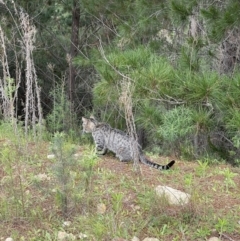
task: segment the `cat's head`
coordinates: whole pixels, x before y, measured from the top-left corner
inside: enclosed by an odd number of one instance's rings
[[[95,132],[95,130],[97,123],[97,122],[94,117],[91,116],[90,119],[83,117],[82,118],[82,122],[83,132],[88,133],[92,133],[94,130]]]

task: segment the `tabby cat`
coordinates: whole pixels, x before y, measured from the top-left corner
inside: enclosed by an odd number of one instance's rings
[[[87,119],[89,118],[82,117],[83,124],[83,132],[88,133],[92,133],[93,138],[96,146],[97,153],[103,155],[109,150],[115,153],[117,158],[121,161],[125,162],[133,160],[133,154],[130,147],[131,139],[129,135],[122,131],[117,129],[112,128],[109,124],[99,122],[93,118]],[[173,166],[175,162],[174,160],[166,165],[161,165],[152,162],[146,159],[139,144],[138,144],[140,162],[141,162],[151,167],[161,170],[166,170]]]

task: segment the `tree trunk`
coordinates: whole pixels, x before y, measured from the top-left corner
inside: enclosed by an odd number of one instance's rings
[[[78,50],[79,35],[80,17],[80,10],[79,1],[77,0],[73,0],[72,19],[72,25],[71,42],[69,58],[69,70],[68,89],[68,95],[71,105],[71,110],[73,111],[74,106],[75,94],[75,85],[76,73],[76,69],[73,64],[73,59],[77,56]]]

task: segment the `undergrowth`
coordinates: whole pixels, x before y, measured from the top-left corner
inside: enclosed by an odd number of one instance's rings
[[[96,155],[93,146],[78,146],[61,133],[56,133],[50,144],[40,141],[34,142],[19,133],[17,137],[9,132],[6,125],[0,135],[0,173],[1,183],[0,222],[4,225],[0,225],[0,239],[11,237],[15,240],[58,240],[61,233],[67,236],[66,240],[112,240],[117,237],[130,240],[135,236],[141,240],[147,237],[155,237],[161,240],[204,240],[217,232],[218,236],[237,235],[239,218],[236,214],[240,212],[238,204],[232,204],[229,208],[226,200],[239,200],[238,186],[240,182],[238,177],[239,169],[213,164],[203,160],[195,163],[185,162],[177,162],[172,171],[160,173],[156,170],[151,170],[152,176],[144,176],[128,175],[122,171],[120,175],[103,166],[104,162],[111,161],[124,169],[131,167],[123,163],[117,163],[114,157],[102,160]],[[188,205],[176,206],[170,205],[166,199],[156,196],[154,188],[157,184],[169,186],[187,192],[192,196]],[[224,206],[218,202],[226,202]],[[51,159],[46,158],[51,153]],[[148,167],[141,167],[148,171]]]

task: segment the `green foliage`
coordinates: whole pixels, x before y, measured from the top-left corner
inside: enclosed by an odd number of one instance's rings
[[[106,224],[102,221],[104,221],[104,218],[102,217],[98,217],[97,219],[93,220],[92,224],[94,236],[98,237],[100,240],[103,239],[104,235],[106,234],[107,228]]]
[[[191,1],[184,0],[180,0],[182,1],[169,1],[168,6],[169,15],[171,18],[171,22],[172,20],[173,24],[180,25],[183,23],[187,23],[187,21],[189,17],[192,13],[194,7],[197,6],[197,1],[195,0],[189,0]]]
[[[225,169],[218,172],[224,176],[224,183],[226,188],[226,192],[229,192],[229,188],[232,188],[230,187],[235,188],[236,186],[236,184],[233,179],[236,175],[237,177],[237,173],[233,173],[229,168],[225,168]]]
[[[139,99],[148,98],[159,98],[161,101],[161,95],[172,95],[176,84],[174,80],[174,73],[173,68],[165,58],[159,58],[156,54],[152,54],[150,58],[146,60],[145,64],[139,69],[139,72],[133,72],[132,78],[135,80],[135,89],[134,96]]]
[[[218,5],[214,6],[214,5],[209,8],[208,10],[204,9],[200,10],[203,16],[208,22],[208,26],[210,30],[210,36],[213,41],[218,41],[223,37],[227,30],[239,25],[240,20],[239,16],[240,10],[240,6],[239,1],[235,0],[231,0],[227,2],[227,3],[223,8],[219,8],[219,6]]]
[[[133,105],[136,121],[138,125],[146,130],[150,139],[156,143],[159,143],[159,136],[165,144],[168,143],[172,146],[174,142],[178,141],[182,138],[190,137],[194,134],[209,132],[214,123],[213,114],[214,107],[220,108],[224,107],[222,99],[222,89],[227,85],[227,79],[218,75],[214,72],[197,73],[199,69],[186,68],[191,64],[186,62],[186,67],[183,63],[179,65],[186,71],[175,69],[165,58],[161,58],[155,54],[148,48],[140,47],[134,50],[115,51],[105,55],[109,62],[100,61],[95,65],[102,79],[95,85],[93,90],[94,96],[94,103],[96,111],[104,114],[100,115],[107,117],[108,122],[113,123],[115,127],[120,126],[113,120],[121,119],[122,115],[119,104],[119,100],[121,93],[121,85],[122,75],[128,76],[134,86],[133,91]],[[191,156],[194,156],[194,149],[187,151],[192,153]],[[180,105],[178,114],[176,109],[178,109],[175,104]],[[172,106],[167,104],[172,102]],[[185,114],[180,114],[186,112]]]
[[[99,107],[110,106],[115,104],[116,106],[119,96],[119,92],[118,88],[119,86],[112,84],[109,83],[105,80],[102,81],[97,83],[94,88],[93,92],[94,96],[94,103],[97,109],[97,107]],[[103,98],[103,96],[105,97],[107,98]]]
[[[113,52],[106,56],[112,66],[117,66],[118,71],[123,74],[130,77],[132,79],[133,89],[133,107],[136,111],[138,120],[144,121],[143,115],[148,116],[142,109],[149,109],[148,101],[142,101],[142,99],[152,98],[154,97],[158,98],[160,93],[166,93],[172,85],[171,81],[173,76],[172,67],[165,59],[160,58],[152,53],[148,48],[138,47],[140,48],[134,50],[118,51]],[[102,78],[94,87],[93,91],[94,95],[94,104],[96,109],[101,108],[101,110],[106,109],[109,111],[105,115],[109,116],[109,113],[116,113],[120,118],[121,114],[119,110],[119,98],[121,94],[121,84],[122,76],[118,74],[105,62],[101,61],[95,65]],[[154,113],[154,104],[149,112]],[[111,117],[107,120],[111,122]],[[115,114],[113,118],[117,118]],[[142,123],[141,125],[146,125]]]
[[[55,133],[53,140],[52,147],[51,147],[56,159],[56,161],[53,168],[53,172],[59,184],[58,188],[56,190],[56,201],[59,206],[60,206],[62,213],[64,217],[67,217],[68,213],[68,206],[69,200],[71,196],[70,191],[70,186],[71,180],[70,171],[75,165],[76,167],[76,162],[73,157],[75,150],[74,146],[70,144],[70,145],[66,143],[65,136],[63,133]]]
[[[218,95],[221,90],[221,83],[217,74],[213,72],[211,73],[212,72],[208,73],[200,74],[195,74],[188,76],[191,78],[187,78],[184,84],[185,92],[186,96],[186,100],[195,104],[198,102],[203,103],[204,101],[211,104],[214,101],[218,100]]]
[[[233,108],[229,110],[227,118],[226,117],[227,121],[226,126],[228,130],[232,133],[236,133],[235,137],[236,135],[237,137],[239,130],[240,132],[240,114],[238,109],[237,108]]]
[[[160,136],[166,141],[170,142],[174,142],[181,138],[183,138],[194,130],[194,125],[192,117],[192,110],[187,108],[179,107],[171,110],[167,112],[163,115],[163,124],[159,127],[157,131]]]
[[[65,134],[61,133],[55,133],[53,140],[52,139],[51,149],[55,156],[51,171],[56,181],[57,181],[54,187],[55,199],[57,206],[61,211],[61,213],[64,218],[68,217],[70,210],[75,209],[85,209],[89,208],[90,203],[90,197],[88,197],[88,193],[92,191],[92,180],[94,173],[94,169],[97,159],[95,151],[88,149],[86,153],[82,152],[76,152],[76,146],[69,142],[68,138]]]
[[[235,147],[239,149],[240,145],[240,133],[238,130],[232,138],[233,143],[234,147]]]
[[[230,220],[229,219],[224,217],[222,218],[219,217],[217,223],[215,225],[216,230],[220,233],[220,237],[224,232],[231,232],[232,228],[233,230],[233,225],[232,225]]]
[[[180,66],[185,69],[188,69],[194,72],[194,71],[198,72],[200,68],[199,58],[198,56],[198,52],[196,48],[184,48],[183,46],[179,60]]]
[[[122,204],[124,196],[122,192],[121,194],[120,192],[118,193],[113,193],[112,195],[113,205],[113,209],[116,214],[116,215],[120,212],[121,212],[123,207],[121,206],[124,204]]]
[[[198,238],[207,238],[211,233],[211,229],[210,231],[209,227],[201,227],[197,229],[195,233],[195,237]]]
[[[21,124],[17,125],[16,123],[1,122],[0,127],[0,161],[1,189],[0,216],[0,220],[8,220],[26,218],[26,219],[31,217],[33,221],[35,217],[33,206],[32,194],[29,190],[31,183],[32,175],[26,168],[26,166],[36,163],[36,159],[40,158],[36,152],[33,156],[34,149],[33,145],[29,145],[28,141],[32,141],[32,136],[26,136],[23,128]],[[40,150],[41,146],[41,142],[36,142]]]
[[[184,181],[185,185],[189,188],[192,186],[193,182],[193,177],[192,172],[191,174],[185,175],[184,176]]]
[[[76,131],[78,127],[77,126],[77,120],[76,115],[77,114],[72,111],[71,105],[65,93],[65,87],[63,82],[61,85],[57,85],[53,90],[51,93],[51,96],[53,100],[53,107],[51,113],[48,114],[47,119],[47,130],[53,133],[55,132],[59,132],[63,131],[72,136],[72,138],[77,137],[78,132]]]
[[[86,192],[91,190],[91,184],[94,173],[94,168],[97,162],[98,157],[97,157],[95,149],[96,148],[92,149],[89,148],[84,154],[79,162],[79,163],[81,167],[81,185],[82,189]],[[83,197],[84,199],[84,196]]]
[[[63,85],[62,87],[54,89],[52,94],[51,94],[54,99],[53,106],[54,104],[53,108],[52,113],[48,115],[47,121],[49,130],[53,132],[59,131],[63,131],[67,126],[67,124],[65,122],[66,116],[69,116],[69,104],[67,100],[65,95]],[[67,111],[68,109],[68,113],[66,113]]]
[[[201,176],[205,177],[207,169],[209,169],[209,164],[208,160],[204,159],[206,160],[199,160],[197,161],[199,166],[197,167],[196,171],[199,176]]]
[[[139,126],[144,128],[144,129],[150,133],[153,132],[155,133],[159,125],[162,124],[162,116],[165,111],[166,113],[166,111],[163,105],[157,105],[152,101],[150,101],[147,99],[141,102],[138,107],[139,111],[136,115],[136,122]]]
[[[172,15],[176,15],[179,19],[179,20],[183,21],[187,20],[188,16],[192,15],[191,14],[192,9],[193,5],[197,2],[194,0],[190,1],[182,0],[182,1],[175,2],[177,1],[171,1],[170,9],[173,11]]]
[[[10,145],[6,144],[1,149],[1,159],[0,166],[3,166],[3,172],[6,174],[3,180],[2,178],[2,183],[5,187],[6,199],[2,199],[0,206],[1,213],[0,218],[2,219],[6,219],[14,217],[22,217],[26,216],[26,197],[24,193],[23,176],[21,173],[21,169],[20,160],[18,160],[18,153],[17,149],[13,149]]]
[[[193,110],[192,117],[194,123],[195,123],[197,131],[201,130],[202,131],[206,131],[206,132],[212,128],[213,126],[213,119],[211,118],[212,116],[212,109],[208,110],[200,108],[198,109],[200,110]],[[212,107],[210,106],[209,106],[210,108]]]

